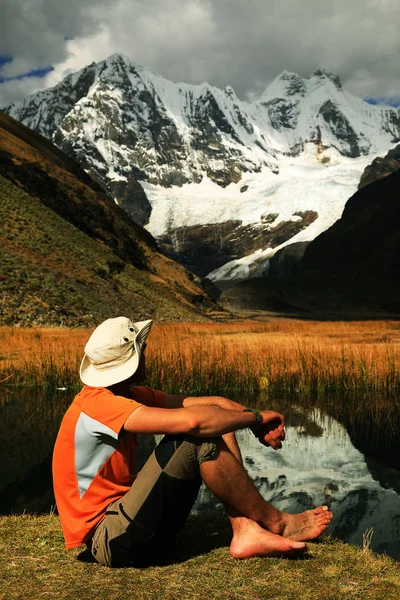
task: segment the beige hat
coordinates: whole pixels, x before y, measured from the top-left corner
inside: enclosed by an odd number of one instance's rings
[[[115,384],[128,378],[135,373],[138,367],[143,347],[152,325],[152,320],[143,321],[135,323],[125,317],[117,317],[105,321],[94,330],[85,347],[85,354],[80,367],[80,378],[87,385],[95,387],[105,387]]]

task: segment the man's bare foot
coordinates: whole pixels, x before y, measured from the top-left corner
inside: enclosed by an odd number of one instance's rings
[[[310,541],[318,538],[321,533],[327,529],[332,518],[332,513],[329,511],[327,506],[322,506],[297,514],[281,513],[281,524],[272,525],[269,530],[292,540],[301,541]]]
[[[231,555],[235,558],[246,558],[258,556],[268,556],[272,557],[293,556],[305,552],[307,548],[304,542],[295,541],[272,533],[262,528],[255,522],[244,517],[239,517],[232,520],[233,532],[233,536],[230,548]]]

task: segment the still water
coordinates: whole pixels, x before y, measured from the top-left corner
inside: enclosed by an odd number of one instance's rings
[[[237,434],[245,466],[264,498],[280,509],[289,512],[300,512],[320,504],[328,504],[334,515],[334,520],[328,533],[355,544],[362,545],[364,533],[373,528],[371,548],[400,559],[400,471],[386,467],[366,457],[355,448],[345,428],[331,417],[325,415],[318,410],[303,412],[294,405],[287,415],[286,440],[282,449],[277,452],[262,446],[247,429]],[[17,393],[9,391],[1,392],[0,405],[0,514],[25,511],[48,512],[54,503],[51,485],[51,452],[61,419],[73,396],[67,391],[45,394],[31,390]],[[212,509],[223,510],[221,504],[202,486],[194,510],[198,512]],[[138,463],[143,462],[155,444],[155,439],[143,438],[139,450]]]

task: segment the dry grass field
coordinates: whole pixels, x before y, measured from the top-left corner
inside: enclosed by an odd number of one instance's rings
[[[400,336],[400,321],[321,322],[275,319],[268,321],[251,321],[220,323],[195,323],[155,324],[149,337],[148,356],[148,384],[173,392],[222,394],[234,390],[239,394],[244,391],[248,394],[263,391],[271,391],[312,393],[332,391],[378,391],[392,394],[399,390]],[[31,329],[4,327],[0,329],[0,379],[3,385],[45,385],[56,378],[60,385],[80,385],[77,374],[85,343],[91,333],[87,329]]]
[[[155,324],[149,337],[148,354],[148,384],[172,392],[195,394],[212,393],[245,398],[249,403],[274,405],[274,399],[298,404],[317,401],[331,413],[344,419],[359,414],[379,422],[386,436],[389,428],[398,432],[400,323],[392,321],[372,322],[310,322],[277,319],[269,321],[253,321],[210,324],[189,323]],[[108,570],[96,564],[76,561],[79,550],[67,554],[64,548],[59,520],[54,514],[37,516],[26,514],[0,517],[0,579],[5,583],[0,591],[0,598],[14,599],[39,597],[82,598],[119,598],[131,590],[135,598],[150,598],[161,595],[165,598],[275,598],[335,600],[339,597],[394,600],[399,597],[399,562],[328,538],[321,543],[309,545],[308,560],[255,559],[239,562],[228,555],[229,531],[224,523],[214,522],[209,515],[201,522],[190,520],[182,535],[182,555],[175,564],[133,570]],[[4,427],[14,431],[26,423],[27,430],[22,432],[24,443],[8,449],[7,461],[14,477],[18,463],[25,469],[37,458],[33,446],[51,447],[63,411],[79,384],[78,368],[90,330],[0,328],[0,392],[4,391]],[[21,399],[13,417],[14,392],[34,384],[42,389],[25,402]],[[58,387],[67,387],[69,392],[53,392]],[[21,446],[25,452],[21,459]]]
[[[170,393],[181,393],[189,395],[222,395],[252,406],[274,408],[286,414],[294,407],[305,409],[316,407],[333,416],[347,426],[355,426],[369,436],[372,431],[383,438],[394,439],[400,425],[400,321],[326,322],[272,319],[265,321],[252,321],[213,323],[156,323],[150,333],[147,355],[147,384]],[[15,388],[31,386],[44,391],[50,407],[54,390],[67,388],[69,393],[80,387],[79,368],[84,346],[92,331],[83,329],[38,329],[3,327],[0,331],[0,393],[11,398]],[[46,413],[51,409],[42,407]]]

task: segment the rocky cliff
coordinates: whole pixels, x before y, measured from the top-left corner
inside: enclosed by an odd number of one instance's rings
[[[302,258],[288,277],[282,278],[255,279],[240,284],[223,293],[221,299],[228,307],[286,311],[304,314],[357,317],[395,315],[400,315],[400,225],[400,170],[361,188],[348,201],[342,216],[333,226],[319,236],[308,245]]]
[[[400,144],[387,153],[385,157],[376,157],[371,164],[366,167],[361,177],[358,188],[364,187],[364,186],[390,174],[393,173],[400,168]]]

